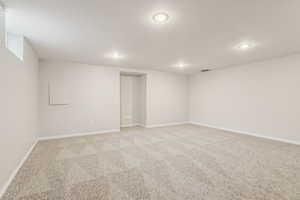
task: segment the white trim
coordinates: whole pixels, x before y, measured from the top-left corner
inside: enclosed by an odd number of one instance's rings
[[[244,131],[236,130],[225,128],[215,126],[202,123],[192,121],[188,123],[201,126],[203,126],[216,129],[227,131],[234,133],[246,135],[248,135],[261,138],[277,141],[287,143],[298,145],[300,145],[300,142],[297,142],[280,138],[273,137],[261,135],[253,133],[246,132]]]
[[[134,124],[122,125],[121,124],[121,128],[126,128],[130,127],[141,126],[141,125],[137,123],[132,123]]]
[[[144,124],[139,124],[138,126],[145,128],[146,128],[146,125]]]
[[[153,128],[162,127],[169,126],[173,126],[187,124],[190,122],[185,122],[187,121],[183,122],[177,122],[173,123],[159,124],[150,125],[146,125],[146,128]]]
[[[20,161],[18,165],[12,173],[9,178],[6,182],[2,188],[0,192],[0,199],[2,198],[9,186],[17,174],[20,169],[23,165],[31,153],[38,142],[40,140],[36,140],[33,144],[29,149],[21,161]]]
[[[40,137],[39,140],[41,141],[46,140],[57,139],[73,137],[77,137],[84,136],[93,135],[109,133],[116,132],[120,132],[120,129],[114,129],[112,130],[98,131],[82,133],[69,134],[54,136],[44,137]]]

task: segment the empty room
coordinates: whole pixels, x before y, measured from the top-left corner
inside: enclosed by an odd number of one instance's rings
[[[0,0],[0,200],[300,200],[300,49],[300,0],[88,0]]]

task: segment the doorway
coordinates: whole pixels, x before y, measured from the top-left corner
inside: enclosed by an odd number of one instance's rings
[[[121,127],[147,126],[146,125],[146,74],[139,74],[121,73],[120,80],[120,109],[121,107],[120,117]]]

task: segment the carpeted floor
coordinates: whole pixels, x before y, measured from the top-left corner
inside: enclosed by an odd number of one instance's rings
[[[89,200],[87,199],[106,200],[211,200],[300,200],[300,146],[282,143],[193,125],[176,126],[150,129],[136,128],[122,129],[121,133],[115,133],[55,140],[51,140],[39,142],[29,158],[21,169],[2,200],[14,199],[23,200],[33,199],[38,200],[48,199],[54,200],[67,199]]]

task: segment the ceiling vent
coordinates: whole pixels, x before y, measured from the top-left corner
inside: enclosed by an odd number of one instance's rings
[[[201,70],[201,72],[208,72],[212,70],[210,69],[205,69]]]

